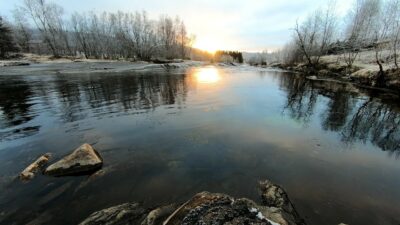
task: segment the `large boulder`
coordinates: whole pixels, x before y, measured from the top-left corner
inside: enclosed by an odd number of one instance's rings
[[[45,171],[45,175],[58,176],[69,176],[76,175],[89,174],[94,172],[102,167],[103,161],[99,154],[91,145],[87,144],[83,144],[71,153],[55,163],[49,166]]]
[[[264,214],[266,211],[265,207],[260,206],[248,199],[235,199],[227,195],[207,192],[202,192],[197,194],[191,199],[180,207],[164,221],[163,225],[198,224],[246,224],[275,225],[276,223],[270,219],[268,214]]]

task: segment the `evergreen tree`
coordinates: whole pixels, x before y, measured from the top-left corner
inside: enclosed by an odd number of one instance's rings
[[[10,52],[17,51],[18,49],[15,44],[14,42],[11,28],[6,25],[1,16],[0,17],[0,58],[5,58],[8,54]]]

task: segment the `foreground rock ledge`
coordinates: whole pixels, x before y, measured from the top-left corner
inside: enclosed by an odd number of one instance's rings
[[[305,224],[296,211],[283,189],[269,181],[260,182],[263,202],[262,206],[249,199],[244,198],[236,199],[224,194],[204,192],[198,193],[185,203],[178,207],[171,205],[160,207],[153,210],[145,209],[138,203],[126,203],[93,213],[79,225],[98,225],[102,224],[111,225],[127,224],[150,225],[163,224],[161,225],[194,224],[214,225],[221,224],[248,224],[271,225],[301,225]]]
[[[99,154],[91,145],[87,144],[83,144],[71,153],[55,163],[49,166],[45,171],[45,175],[58,176],[71,176],[75,175],[88,174],[94,172],[102,167],[103,161]]]

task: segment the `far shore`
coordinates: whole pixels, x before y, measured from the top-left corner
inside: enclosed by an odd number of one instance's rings
[[[58,58],[54,58],[48,55],[23,54],[23,57],[7,60],[0,60],[0,74],[9,74],[7,75],[26,73],[36,73],[41,72],[61,74],[82,73],[109,72],[141,71],[176,69],[186,69],[192,67],[204,66],[210,63],[209,62],[188,60],[167,60],[161,61],[159,60],[150,62],[142,61],[117,60],[99,59],[65,58],[67,57]]]

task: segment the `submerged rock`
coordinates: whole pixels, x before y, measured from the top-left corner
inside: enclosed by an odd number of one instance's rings
[[[72,152],[71,154],[66,156],[60,160],[53,164],[48,167],[45,171],[45,175],[58,176],[68,176],[75,175],[88,174],[94,172],[102,167],[103,161],[99,154],[91,145],[87,144],[83,144]]]
[[[27,181],[33,179],[36,173],[42,170],[47,163],[51,156],[51,154],[50,153],[46,153],[38,158],[38,159],[31,164],[20,173],[19,178],[24,181]]]
[[[148,211],[143,208],[137,203],[126,203],[116,206],[112,207],[96,212],[92,214],[86,219],[78,225],[133,225],[140,224],[146,217]]]
[[[305,223],[299,216],[285,191],[280,187],[269,181],[262,181],[260,184],[262,194],[263,204],[258,204],[251,200],[245,198],[237,199],[224,194],[204,192],[199,193],[194,196],[188,201],[177,208],[175,205],[169,205],[152,210],[146,210],[136,203],[127,203],[96,212],[83,221],[80,225],[87,225],[106,224],[110,225],[119,224],[130,224],[151,225],[160,224],[164,225],[193,224],[201,224],[205,225],[218,224],[242,224],[287,225],[304,225]]]

